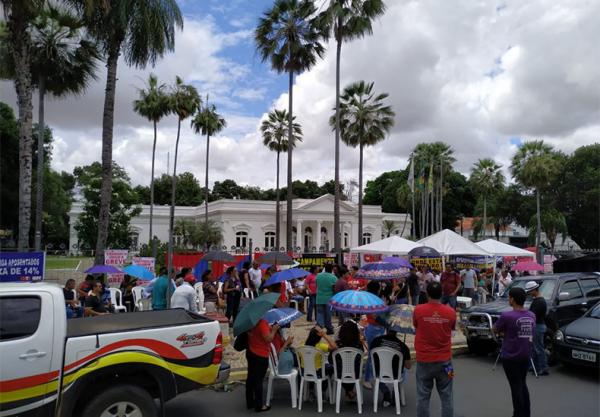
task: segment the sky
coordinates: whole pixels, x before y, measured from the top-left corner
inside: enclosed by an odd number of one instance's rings
[[[365,151],[365,180],[373,179],[385,171],[405,168],[412,149],[420,142],[444,141],[452,147],[457,160],[453,168],[467,175],[478,158],[494,158],[508,174],[511,156],[524,141],[540,138],[568,154],[580,146],[600,142],[600,27],[596,22],[600,12],[599,0],[570,0],[491,1],[387,0],[387,12],[373,24],[374,35],[343,44],[341,60],[341,88],[357,80],[373,81],[375,92],[389,92],[388,100],[396,114],[395,123],[387,140]],[[252,35],[260,15],[272,5],[272,0],[178,0],[184,16],[184,30],[177,33],[175,52],[166,55],[154,68],[136,69],[119,61],[113,149],[113,159],[127,170],[134,184],[150,184],[152,129],[150,122],[133,112],[132,103],[152,71],[162,83],[171,84],[177,75],[197,87],[204,99],[207,95],[227,121],[227,129],[211,140],[209,182],[234,179],[238,184],[274,188],[276,155],[263,146],[258,126],[270,110],[288,108],[287,75],[274,72],[257,55]],[[334,178],[334,135],[327,123],[335,103],[335,45],[326,43],[327,53],[311,70],[297,76],[294,85],[294,114],[304,130],[303,142],[294,150],[294,179],[324,182]],[[66,171],[101,159],[101,128],[106,68],[100,63],[97,79],[82,96],[46,101],[46,121],[54,130],[53,168]],[[204,184],[206,138],[194,134],[187,119],[182,125],[177,171],[190,171]],[[177,124],[176,116],[168,116],[159,125],[156,166],[157,176],[172,168]],[[358,178],[358,150],[341,145],[341,181],[345,183]],[[0,99],[16,108],[16,99],[12,83],[0,81]],[[285,185],[285,158],[282,158],[281,182]]]

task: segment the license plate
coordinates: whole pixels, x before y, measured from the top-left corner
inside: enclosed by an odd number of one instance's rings
[[[576,350],[574,348],[572,351],[572,358],[590,362],[596,362],[596,354],[594,353]]]

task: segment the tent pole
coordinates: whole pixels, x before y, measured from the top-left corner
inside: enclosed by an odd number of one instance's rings
[[[494,292],[496,276],[496,256],[494,253],[493,264],[493,268],[492,287],[492,299],[494,299]]]

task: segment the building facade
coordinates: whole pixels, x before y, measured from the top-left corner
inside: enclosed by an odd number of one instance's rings
[[[208,203],[208,218],[221,227],[223,238],[222,246],[228,250],[247,250],[252,242],[252,248],[263,250],[275,250],[275,226],[276,202],[272,201],[224,199]],[[326,252],[333,248],[333,218],[334,196],[327,194],[315,199],[293,199],[293,209],[292,240],[295,252]],[[363,205],[363,232],[359,240],[358,231],[358,205],[352,202],[342,201],[340,205],[342,248],[350,248],[381,239],[389,234],[408,236],[411,230],[411,220],[409,214],[397,213],[383,213],[380,206]],[[131,250],[136,250],[140,244],[149,241],[149,221],[150,205],[143,205],[141,214],[133,218],[131,224],[134,244]],[[169,218],[169,206],[154,206],[153,234],[161,241],[168,242]],[[203,224],[204,219],[205,205],[194,207],[186,207],[176,206],[175,211],[175,219],[186,219]],[[83,203],[75,201],[69,213],[70,229],[70,246],[72,253],[79,250],[77,233],[74,227],[83,209]],[[286,245],[286,201],[281,201],[280,206],[280,250]]]

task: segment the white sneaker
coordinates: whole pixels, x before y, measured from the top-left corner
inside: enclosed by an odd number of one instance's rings
[[[363,385],[364,388],[371,390],[373,387],[371,383],[367,381],[363,381],[362,385]]]

